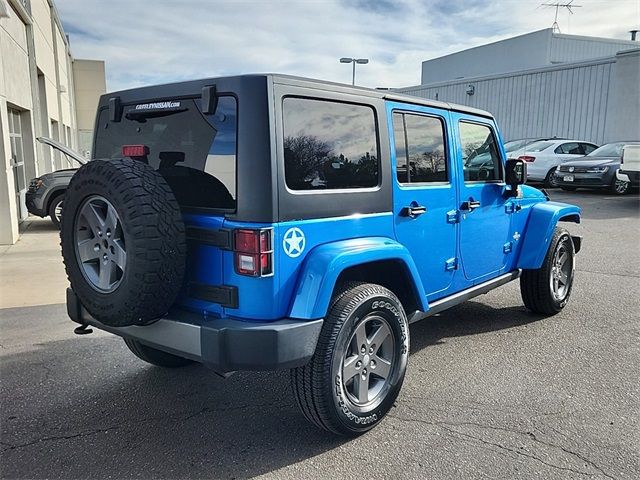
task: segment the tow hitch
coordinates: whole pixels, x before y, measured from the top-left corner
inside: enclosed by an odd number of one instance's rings
[[[85,335],[93,333],[93,329],[87,327],[90,325],[86,324],[86,323],[79,326],[74,329],[74,333],[78,335]]]

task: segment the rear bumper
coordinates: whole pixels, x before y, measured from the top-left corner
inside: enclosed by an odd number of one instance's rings
[[[241,321],[237,320],[208,318],[196,313],[180,310],[171,311],[163,318],[149,325],[143,326],[113,327],[102,324],[91,316],[82,305],[72,289],[67,288],[67,310],[70,318],[77,323],[86,324],[123,337],[132,338],[161,350],[198,361],[220,373],[225,373],[241,370],[272,370],[302,366],[309,361],[314,352],[323,322],[323,319],[308,321],[285,319],[269,322]]]

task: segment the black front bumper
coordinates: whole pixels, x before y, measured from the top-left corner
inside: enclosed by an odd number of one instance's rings
[[[25,200],[27,210],[32,214],[40,217],[44,217],[48,215],[48,212],[46,212],[43,200],[43,196],[37,192],[26,191]]]
[[[608,173],[580,173],[558,172],[556,175],[557,184],[562,187],[589,188],[607,188],[611,186],[612,180],[613,177]],[[570,176],[575,179],[572,181],[565,181],[564,176]]]
[[[244,321],[212,318],[188,311],[176,309],[152,324],[143,326],[113,327],[102,324],[91,316],[82,305],[72,289],[67,288],[67,310],[70,318],[77,323],[90,325],[120,336],[135,339],[161,350],[198,361],[220,373],[225,373],[241,370],[272,370],[302,366],[309,361],[314,352],[323,322],[323,319],[309,321],[286,319],[269,322]]]

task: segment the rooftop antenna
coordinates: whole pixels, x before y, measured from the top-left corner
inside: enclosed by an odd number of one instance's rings
[[[566,8],[570,14],[574,13],[572,9],[582,7],[581,5],[573,5],[573,0],[569,0],[569,3],[544,3],[540,6],[549,7],[555,7],[555,18],[552,27],[554,33],[561,33],[558,22],[558,16],[560,8]]]

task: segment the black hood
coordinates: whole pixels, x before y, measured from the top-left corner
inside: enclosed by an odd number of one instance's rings
[[[564,166],[585,167],[590,167],[602,165],[607,165],[620,164],[620,157],[600,157],[586,156],[578,160],[574,160],[569,162],[565,162],[560,165]]]

